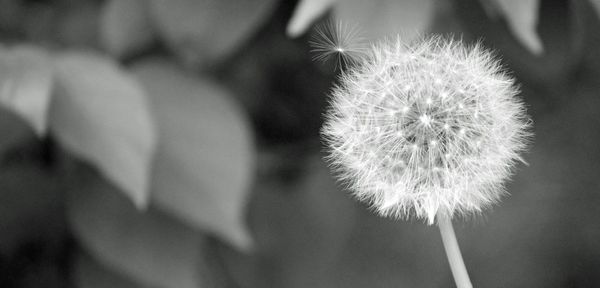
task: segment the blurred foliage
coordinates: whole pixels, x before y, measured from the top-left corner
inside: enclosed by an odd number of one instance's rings
[[[55,82],[52,101],[49,108],[48,123],[51,134],[66,149],[77,156],[95,164],[102,173],[112,181],[140,207],[146,206],[148,201],[148,186],[151,160],[155,151],[156,141],[156,134],[154,123],[151,119],[145,92],[137,80],[117,66],[110,60],[90,54],[72,52],[54,56],[53,71]]]
[[[43,135],[46,133],[47,127],[46,121],[48,106],[50,101],[52,82],[52,75],[48,57],[44,51],[33,47],[22,46],[7,50],[2,51],[2,58],[0,70],[2,74],[0,78],[4,79],[2,89],[1,103],[28,121],[37,134]]]
[[[112,186],[99,178],[79,173],[74,175],[81,184],[68,191],[67,211],[72,230],[77,234],[82,246],[87,249],[99,261],[129,277],[134,281],[152,287],[202,287],[202,279],[198,273],[198,268],[201,263],[201,246],[203,235],[188,228],[181,223],[163,215],[151,207],[147,211],[140,212]]]
[[[420,223],[382,219],[349,198],[335,182],[321,159],[318,133],[329,87],[335,83],[335,69],[312,62],[307,43],[314,25],[334,17],[363,26],[368,38],[377,39],[399,33],[409,38],[416,33],[442,33],[493,48],[517,78],[535,124],[535,143],[509,189],[512,196],[484,215],[458,222],[457,232],[475,287],[596,287],[600,282],[599,175],[600,73],[598,0],[507,1],[501,0],[401,1],[295,1],[104,0],[0,0],[0,132],[0,287],[446,287],[452,282],[437,229]]]
[[[162,142],[156,153],[151,185],[151,198],[157,206],[194,227],[201,227],[222,237],[241,249],[249,249],[252,244],[243,220],[247,193],[252,176],[251,171],[254,166],[254,147],[247,119],[226,90],[209,80],[187,73],[167,60],[154,59],[136,64],[132,69],[145,88],[152,104]]]

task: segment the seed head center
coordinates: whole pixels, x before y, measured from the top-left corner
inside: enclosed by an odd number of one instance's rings
[[[424,114],[420,116],[419,119],[423,125],[428,126],[430,126],[432,121],[431,117],[429,115],[425,114]]]

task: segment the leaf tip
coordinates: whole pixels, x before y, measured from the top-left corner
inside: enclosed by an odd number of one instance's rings
[[[306,31],[313,21],[325,13],[333,4],[335,0],[302,0],[298,5],[295,10],[288,24],[286,29],[286,33],[289,37],[294,38],[298,37]]]
[[[133,197],[133,202],[137,210],[141,211],[145,211],[148,210],[149,204],[148,197],[140,196],[136,197]]]
[[[251,252],[255,250],[256,248],[256,244],[253,239],[245,228],[241,228],[239,229],[235,229],[236,232],[225,239],[229,239],[230,243],[235,247],[241,251],[247,252]]]

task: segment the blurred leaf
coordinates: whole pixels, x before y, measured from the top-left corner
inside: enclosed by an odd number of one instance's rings
[[[321,16],[330,9],[332,5],[335,5],[336,0],[300,0],[296,7],[287,27],[287,35],[291,37],[295,37],[299,36],[304,33],[315,20]]]
[[[303,0],[297,6],[287,28],[288,35],[294,37],[304,33],[313,22],[333,5],[336,18],[344,23],[355,24],[360,28],[361,36],[366,37],[368,41],[382,40],[386,37],[394,37],[398,35],[408,41],[423,33],[428,29],[434,14],[433,0],[407,0],[403,1],[387,0],[364,1],[358,0],[327,0],[323,1],[313,0]]]
[[[590,0],[590,1],[592,5],[595,9],[599,17],[600,15],[600,0]]]
[[[155,148],[155,128],[150,118],[146,96],[137,81],[109,60],[88,54],[64,54],[55,61],[56,69],[57,89],[51,107],[50,116],[50,124],[52,131],[60,143],[69,151],[82,158],[93,163],[104,175],[118,186],[140,207],[146,206],[148,195],[148,186],[151,162]]]
[[[101,13],[100,35],[103,46],[112,54],[118,56],[123,56],[129,53],[134,52],[148,44],[153,40],[154,36],[148,13],[148,6],[146,1],[142,0],[111,0],[104,4],[103,10]]]
[[[356,23],[362,32],[361,34],[369,40],[382,40],[386,37],[394,37],[399,34],[405,41],[409,41],[420,34],[423,34],[428,29],[434,14],[434,5],[432,0],[406,0],[402,1],[390,0],[377,0],[373,1],[351,0],[342,0],[335,6],[334,11],[336,17],[340,20],[346,23]]]
[[[51,67],[44,51],[33,47],[22,46],[9,49],[0,48],[0,104],[24,118],[33,128],[38,135],[45,135],[47,128],[47,118],[48,108],[50,101],[52,85]]]
[[[538,22],[538,16],[539,0],[490,0],[495,2],[497,8],[504,17],[508,23],[508,25],[515,37],[531,52],[537,55],[541,54],[544,50],[542,42],[536,30]],[[487,9],[488,13],[493,13],[491,9]],[[495,15],[488,15],[493,18]]]
[[[125,277],[107,269],[93,259],[89,256],[83,253],[78,253],[74,262],[73,282],[77,288],[135,288],[152,287],[138,284]]]
[[[578,66],[582,63],[583,40],[592,39],[584,31],[596,31],[591,27],[595,26],[586,15],[591,9],[585,5],[572,5],[587,3],[583,1],[570,1],[540,2],[537,27],[538,35],[543,39],[544,51],[543,57],[539,57],[529,52],[528,48],[517,39],[505,21],[490,21],[490,12],[499,17],[496,7],[485,9],[480,4],[482,0],[453,0],[452,4],[457,17],[460,21],[461,27],[453,32],[458,35],[463,35],[465,42],[481,41],[487,47],[491,48],[502,56],[502,60],[515,74],[519,78],[519,82],[530,84],[537,89],[548,89],[548,91],[532,94],[536,99],[528,99],[528,101],[540,101],[549,107],[560,98],[569,98],[570,92],[565,89],[568,82],[573,80],[573,72],[582,69]],[[489,5],[495,5],[494,1],[489,0]],[[589,35],[596,35],[595,32]]]
[[[204,66],[217,62],[231,53],[242,43],[250,38],[270,14],[275,4],[274,0],[251,0],[244,1],[222,0],[173,0],[169,1],[159,0],[151,0],[152,15],[158,32],[185,62],[189,64]]]
[[[83,246],[100,262],[142,284],[154,287],[169,288],[193,288],[202,287],[198,267],[202,260],[201,247],[202,235],[174,220],[152,209],[145,212],[140,212],[113,187],[99,177],[93,177],[81,190],[69,191],[67,205],[68,219],[77,238],[81,241]]]
[[[228,93],[207,80],[191,76],[166,61],[151,61],[138,65],[134,69],[151,98],[159,129],[159,145],[153,171],[152,197],[156,205],[195,227],[211,231],[239,248],[248,248],[251,243],[244,221],[244,215],[254,163],[254,151],[247,119]]]

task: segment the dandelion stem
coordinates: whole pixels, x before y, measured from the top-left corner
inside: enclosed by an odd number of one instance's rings
[[[449,263],[457,288],[473,288],[466,268],[460,250],[452,224],[451,219],[443,215],[438,214],[437,219],[443,243]]]

